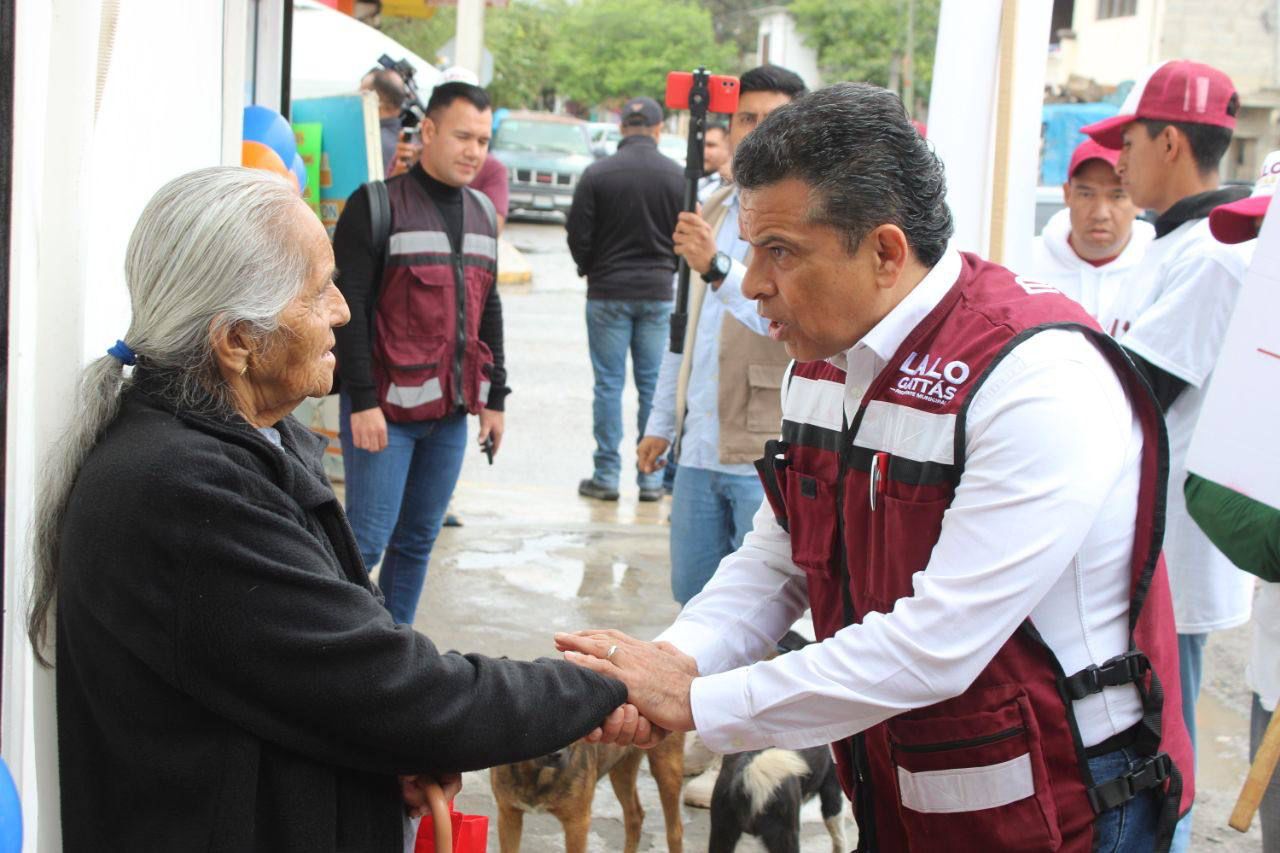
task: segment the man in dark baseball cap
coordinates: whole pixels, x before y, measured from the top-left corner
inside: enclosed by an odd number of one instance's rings
[[[621,123],[623,127],[653,127],[661,124],[663,120],[663,111],[659,104],[653,99],[646,97],[638,97],[628,101],[622,110]]]
[[[620,112],[621,140],[615,154],[591,164],[578,180],[566,224],[568,244],[580,275],[587,277],[587,320],[589,351],[594,374],[593,433],[596,443],[591,476],[580,480],[578,494],[600,501],[618,501],[622,473],[619,449],[623,438],[622,401],[629,355],[637,393],[641,429],[648,416],[666,343],[672,300],[672,279],[677,263],[671,236],[683,203],[684,181],[682,168],[658,150],[664,112],[657,102],[647,97],[628,98]],[[662,472],[638,472],[636,478],[639,501],[652,502],[662,498]]]
[[[1207,218],[1213,209],[1248,194],[1244,188],[1219,188],[1219,162],[1229,147],[1240,101],[1231,79],[1218,69],[1188,60],[1172,60],[1158,65],[1137,82],[1116,116],[1081,130],[1101,144],[1122,149],[1115,168],[1134,203],[1156,213],[1156,237],[1120,298],[1126,301],[1114,313],[1121,319],[1119,340],[1146,375],[1166,413],[1170,471],[1164,548],[1177,623],[1183,712],[1194,744],[1196,732],[1195,715],[1204,645],[1210,632],[1239,626],[1249,620],[1253,585],[1209,540],[1188,516],[1181,484],[1186,480],[1186,453],[1246,270],[1243,255],[1213,238]],[[1190,831],[1189,816],[1180,823],[1172,850],[1186,850]]]

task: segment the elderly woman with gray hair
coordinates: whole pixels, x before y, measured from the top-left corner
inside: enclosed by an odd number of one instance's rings
[[[153,196],[133,232],[125,262],[133,319],[125,339],[85,369],[80,408],[50,467],[36,534],[36,590],[28,629],[38,656],[49,665],[49,635],[56,621],[56,681],[63,834],[65,850],[401,851],[405,808],[421,810],[421,786],[430,778],[456,789],[459,772],[543,755],[602,726],[650,738],[620,683],[559,660],[524,662],[440,652],[427,637],[392,622],[368,576],[343,513],[320,467],[325,442],[288,415],[302,399],[329,393],[334,369],[333,328],[348,321],[325,231],[297,193],[272,175],[238,168],[209,168],[176,178]]]

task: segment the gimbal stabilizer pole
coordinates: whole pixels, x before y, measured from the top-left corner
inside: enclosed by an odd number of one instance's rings
[[[710,75],[705,67],[699,67],[693,74],[693,80],[689,95],[690,122],[689,126],[685,174],[684,211],[696,213],[698,183],[702,175],[704,164],[704,147],[709,98],[709,83]],[[671,318],[670,341],[670,353],[682,354],[688,318],[688,306],[690,270],[687,262],[682,256],[679,260],[675,306]]]

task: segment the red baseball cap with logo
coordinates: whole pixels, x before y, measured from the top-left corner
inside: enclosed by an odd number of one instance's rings
[[[1243,199],[1214,208],[1209,215],[1210,229],[1216,239],[1224,243],[1241,243],[1255,238],[1258,232],[1257,219],[1265,215],[1280,180],[1280,150],[1272,152],[1266,157],[1251,195]]]
[[[1076,147],[1070,159],[1068,171],[1068,178],[1074,177],[1079,168],[1089,161],[1096,159],[1103,160],[1114,169],[1119,159],[1120,150],[1105,147],[1091,140],[1087,139]]]
[[[1171,60],[1157,66],[1136,82],[1116,116],[1083,127],[1081,131],[1103,146],[1119,149],[1123,143],[1123,131],[1129,124],[1139,119],[1212,125],[1231,129],[1235,129],[1238,97],[1233,83],[1225,73],[1207,65],[1187,60]]]

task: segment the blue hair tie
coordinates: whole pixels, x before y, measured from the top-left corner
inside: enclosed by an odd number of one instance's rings
[[[135,365],[137,358],[136,353],[122,340],[117,340],[115,344],[107,350],[108,355],[112,356],[125,365]]]

